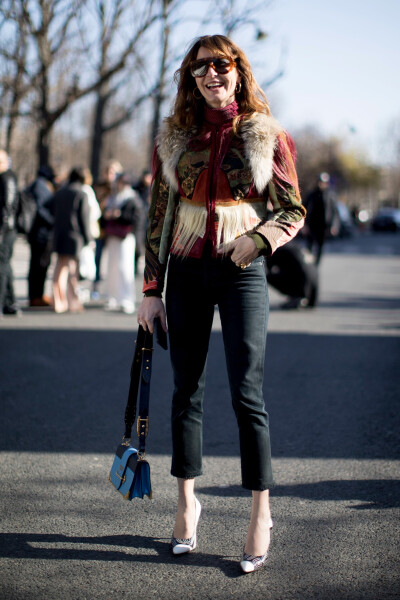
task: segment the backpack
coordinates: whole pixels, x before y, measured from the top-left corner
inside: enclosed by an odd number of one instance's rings
[[[30,233],[36,215],[37,209],[37,203],[32,191],[32,186],[28,187],[19,193],[20,197],[19,207],[17,215],[17,232],[27,235]]]

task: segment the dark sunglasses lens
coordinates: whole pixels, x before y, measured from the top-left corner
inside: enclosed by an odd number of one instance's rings
[[[220,58],[222,59],[216,59],[213,63],[215,67],[215,70],[220,74],[224,74],[228,73],[231,69],[231,64],[229,60],[224,58]]]
[[[201,60],[194,62],[191,68],[191,72],[192,76],[197,77],[202,77],[206,75],[208,69],[209,61]]]
[[[199,60],[194,62],[191,67],[191,72],[192,76],[197,77],[204,77],[207,73],[210,64],[211,62],[216,71],[220,74],[226,74],[232,69],[232,65],[230,60],[226,58],[215,58],[213,59],[209,59]]]

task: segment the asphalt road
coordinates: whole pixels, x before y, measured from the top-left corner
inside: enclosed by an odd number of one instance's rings
[[[317,309],[285,312],[278,307],[283,298],[271,289],[271,308],[266,363],[265,394],[270,416],[276,485],[271,502],[275,524],[268,566],[253,575],[241,576],[238,564],[246,533],[250,496],[240,486],[237,430],[231,408],[217,311],[210,347],[205,414],[204,453],[205,473],[198,481],[198,496],[204,508],[198,530],[198,547],[193,554],[173,558],[169,545],[174,520],[175,482],[169,474],[170,452],[169,413],[171,382],[168,354],[157,347],[154,354],[148,449],[155,498],[125,502],[107,482],[115,447],[120,439],[136,323],[135,316],[105,313],[100,305],[92,303],[82,315],[56,315],[47,311],[24,309],[22,318],[6,318],[0,322],[0,395],[1,399],[0,446],[1,513],[0,532],[0,598],[6,600],[159,599],[378,600],[399,598],[400,413],[399,409],[400,315],[400,235],[365,235],[329,244],[321,265],[321,296]],[[15,251],[16,284],[21,306],[26,302],[27,248],[20,239]]]

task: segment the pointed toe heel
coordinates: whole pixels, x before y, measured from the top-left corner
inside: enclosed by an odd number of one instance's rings
[[[261,568],[266,564],[268,558],[269,552],[269,548],[266,553],[260,556],[256,556],[245,553],[243,553],[242,561],[240,562],[240,566],[243,573],[247,574],[255,571]],[[269,525],[270,531],[273,527],[273,522],[271,518]]]
[[[191,552],[196,548],[197,544],[197,528],[201,512],[201,504],[195,496],[195,524],[194,533],[191,538],[183,539],[172,537],[171,545],[173,554],[178,555],[186,553]]]

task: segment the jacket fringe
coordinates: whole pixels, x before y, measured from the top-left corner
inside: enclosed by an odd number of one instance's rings
[[[235,206],[226,207],[220,206],[216,206],[216,214],[218,219],[217,242],[217,247],[223,248],[232,241],[241,235],[255,228],[262,220],[266,218],[266,208],[264,203],[256,203],[252,204],[243,202]],[[188,256],[198,238],[203,238],[206,232],[207,216],[207,211],[205,207],[193,205],[181,200],[179,207],[172,245],[174,249],[174,253],[184,257]]]

